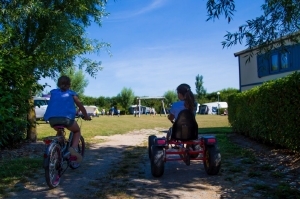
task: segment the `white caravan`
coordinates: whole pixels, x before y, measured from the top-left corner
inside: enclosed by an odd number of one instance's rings
[[[50,98],[44,97],[34,97],[34,108],[35,106],[36,119],[41,119],[43,118],[47,108],[48,104],[48,102]]]
[[[212,102],[208,103],[205,103],[200,106],[200,110],[199,113],[202,114],[217,114],[218,110],[218,109],[225,108],[226,108],[227,110],[228,106],[227,102]]]

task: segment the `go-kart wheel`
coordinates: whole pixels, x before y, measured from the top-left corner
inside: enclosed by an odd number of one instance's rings
[[[152,150],[151,155],[151,172],[154,177],[161,177],[163,175],[164,171],[164,151],[162,147],[152,146],[151,149]]]
[[[209,175],[214,175],[218,174],[221,166],[221,155],[217,146],[213,145],[214,146],[206,146],[206,150],[204,154],[206,160],[203,162],[205,170]]]
[[[154,135],[150,135],[148,138],[148,149],[149,159],[151,159],[151,147],[152,147],[154,143],[154,139],[157,137]]]

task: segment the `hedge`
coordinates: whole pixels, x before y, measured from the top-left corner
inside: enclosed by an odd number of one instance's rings
[[[234,132],[236,132],[261,141],[267,143],[295,150],[300,151],[300,96],[300,72],[294,72],[286,77],[266,82],[259,86],[249,90],[230,96],[228,100],[228,118]]]

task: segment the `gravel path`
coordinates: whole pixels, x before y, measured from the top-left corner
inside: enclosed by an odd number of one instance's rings
[[[292,188],[300,191],[299,160],[299,154],[289,154],[260,145],[248,139],[236,135],[229,138],[235,143],[249,150],[254,150],[257,155],[258,162],[254,164],[248,164],[243,158],[228,160],[223,160],[222,167],[220,174],[215,176],[208,176],[204,170],[203,165],[201,161],[191,161],[191,165],[187,166],[182,162],[174,161],[166,163],[164,175],[160,178],[155,178],[151,175],[150,168],[150,163],[147,152],[139,159],[139,164],[126,175],[126,179],[122,179],[124,183],[116,183],[115,179],[111,176],[114,169],[118,168],[123,155],[124,150],[129,147],[143,145],[148,140],[148,136],[154,134],[160,137],[165,136],[166,129],[145,129],[137,131],[133,131],[123,135],[116,135],[108,137],[96,137],[96,139],[106,139],[104,143],[91,146],[86,152],[86,156],[82,165],[79,169],[74,170],[68,169],[62,179],[61,184],[57,188],[50,190],[45,182],[43,169],[39,170],[33,178],[28,179],[30,182],[16,184],[14,192],[10,192],[8,198],[114,198],[156,198],[184,199],[195,198],[215,199],[220,198],[274,198],[270,195],[266,195],[268,189],[276,189],[280,183],[286,183]],[[125,193],[115,197],[111,194],[107,194],[110,188],[119,188],[122,184]],[[269,165],[268,169],[262,169],[264,165]],[[282,177],[277,178],[274,174],[275,173]],[[106,193],[105,195],[99,195],[99,193]]]

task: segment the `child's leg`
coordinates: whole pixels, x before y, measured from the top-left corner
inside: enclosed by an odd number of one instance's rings
[[[68,131],[69,130],[73,132],[73,141],[71,146],[75,148],[78,146],[79,140],[81,135],[80,128],[75,120],[73,124],[71,125],[73,126],[68,127]]]
[[[76,121],[73,121],[75,122],[71,125],[73,126],[68,127],[68,131],[69,130],[73,132],[73,140],[71,146],[69,150],[72,156],[76,156],[77,160],[77,162],[80,162],[82,159],[81,153],[80,155],[76,150],[78,146],[80,137],[81,135],[80,129]]]

